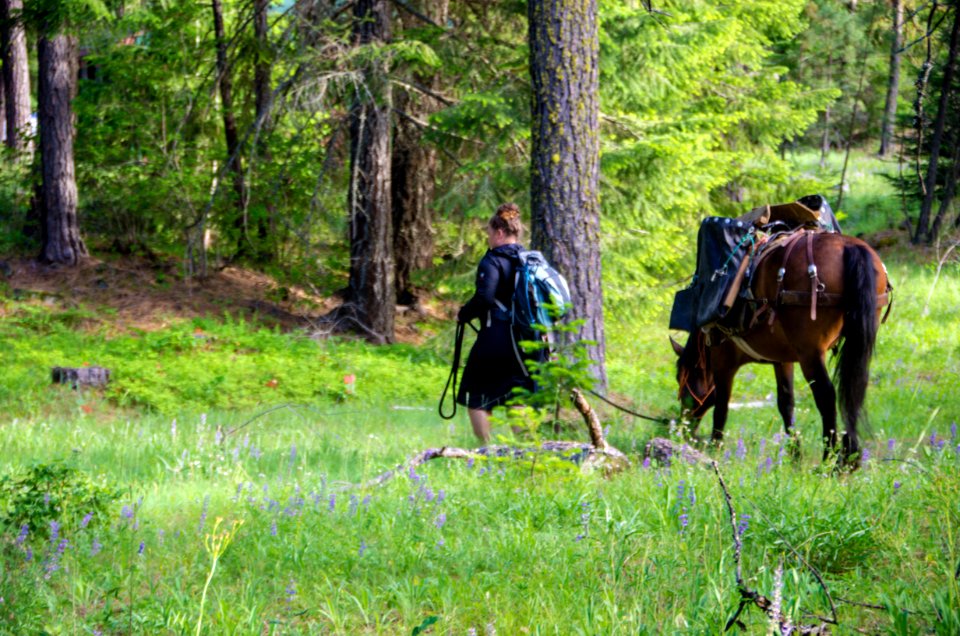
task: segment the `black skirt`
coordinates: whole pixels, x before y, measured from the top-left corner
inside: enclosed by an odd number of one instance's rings
[[[511,324],[505,320],[491,319],[489,324],[485,321],[470,352],[458,391],[457,403],[472,409],[492,410],[496,406],[503,405],[515,395],[514,388],[518,387],[531,391],[535,390],[535,384],[525,371],[525,367],[521,363],[511,335]],[[525,358],[530,356],[524,353]]]

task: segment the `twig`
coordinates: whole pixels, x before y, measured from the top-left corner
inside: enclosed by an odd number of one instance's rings
[[[741,563],[742,543],[731,496],[720,471],[717,462],[713,461],[712,466],[721,486],[729,514],[734,543],[735,574],[737,585],[741,595],[741,601],[735,614],[727,623],[724,631],[728,631],[737,621],[744,607],[749,603],[753,603],[765,613],[771,620],[775,620],[782,633],[786,633],[787,626],[784,621],[782,616],[777,616],[775,605],[770,599],[749,588],[743,580]],[[800,634],[826,634],[827,627],[824,623],[837,624],[835,611],[833,621],[817,616],[821,621],[821,625],[811,626],[789,626],[793,631]],[[833,602],[824,585],[824,590],[827,594],[833,610]]]

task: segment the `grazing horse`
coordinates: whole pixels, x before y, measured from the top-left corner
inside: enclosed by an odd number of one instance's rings
[[[722,441],[734,376],[741,366],[750,362],[773,363],[777,385],[777,406],[789,436],[794,422],[794,362],[799,364],[804,377],[811,387],[822,420],[825,460],[837,444],[837,401],[844,425],[841,461],[858,465],[859,445],[857,430],[868,385],[869,369],[883,306],[888,304],[890,289],[885,268],[875,251],[859,239],[835,233],[799,231],[771,244],[752,265],[751,300],[740,299],[730,315],[744,316],[743,324],[726,328],[722,323],[707,330],[694,330],[684,347],[671,340],[678,357],[677,372],[682,415],[696,423],[714,406],[712,441]],[[826,350],[839,348],[832,382],[825,363]]]

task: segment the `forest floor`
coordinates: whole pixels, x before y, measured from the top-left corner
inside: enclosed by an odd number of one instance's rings
[[[317,290],[282,283],[267,274],[235,266],[214,270],[205,278],[183,276],[177,263],[172,260],[166,262],[132,256],[91,257],[76,268],[42,264],[31,258],[23,257],[4,258],[0,255],[0,283],[7,287],[7,295],[17,300],[30,300],[65,309],[84,308],[94,313],[87,326],[100,327],[108,321],[111,330],[123,331],[162,329],[179,320],[232,317],[286,331],[298,330],[319,331],[324,317],[343,301],[338,297],[324,295]],[[418,322],[451,319],[454,309],[428,299],[413,307],[398,306],[396,332],[398,341],[417,345],[423,338]],[[0,306],[0,318],[4,317],[4,309]]]

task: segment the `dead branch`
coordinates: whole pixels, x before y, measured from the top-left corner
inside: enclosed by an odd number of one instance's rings
[[[741,613],[746,606],[751,603],[755,605],[760,609],[773,621],[778,625],[780,633],[815,634],[829,634],[829,624],[837,624],[835,612],[833,620],[818,617],[823,621],[820,625],[798,626],[792,625],[779,614],[778,605],[773,603],[770,599],[749,588],[743,579],[741,561],[742,543],[736,515],[731,496],[716,462],[710,462],[723,492],[730,519],[734,543],[735,575],[738,589],[741,595],[740,605],[734,615],[727,623],[724,631],[728,631],[734,624],[742,625],[738,620]],[[831,598],[831,609],[834,603]]]

